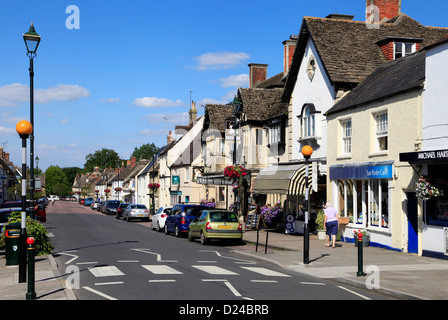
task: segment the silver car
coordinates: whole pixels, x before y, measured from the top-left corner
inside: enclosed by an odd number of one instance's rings
[[[145,205],[139,204],[129,204],[126,208],[123,213],[123,220],[126,221],[130,221],[130,219],[138,219],[145,220],[149,221],[149,211]]]

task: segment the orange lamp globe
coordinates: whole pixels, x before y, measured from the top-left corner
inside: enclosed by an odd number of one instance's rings
[[[302,156],[303,155],[305,157],[309,157],[311,156],[313,152],[313,148],[311,146],[307,145],[305,146],[301,149]]]
[[[16,131],[17,131],[19,135],[28,135],[32,133],[32,127],[31,123],[25,120],[21,120],[23,121],[19,121],[16,126]]]

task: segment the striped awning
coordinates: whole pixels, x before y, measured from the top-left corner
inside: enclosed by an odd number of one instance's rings
[[[254,180],[253,193],[266,194],[282,194],[299,195],[305,193],[306,183],[305,179],[306,173],[306,169],[305,164],[295,164],[293,165],[280,165],[272,166],[262,169]],[[311,193],[312,173],[312,165],[308,165],[309,170],[308,175],[308,182]]]

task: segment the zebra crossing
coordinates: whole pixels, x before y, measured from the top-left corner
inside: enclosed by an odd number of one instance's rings
[[[239,276],[243,270],[249,271],[258,276],[261,275],[267,277],[291,277],[291,276],[280,272],[260,267],[253,267],[237,266],[235,270],[230,270],[219,266],[211,265],[191,265],[195,270],[199,270],[203,272],[205,276],[209,275],[220,276]],[[88,269],[95,278],[108,277],[123,276],[126,274],[116,266],[101,266],[97,267],[93,267]],[[181,275],[185,273],[176,269],[174,266],[158,264],[156,265],[140,265],[152,275]],[[154,283],[161,280],[152,280]]]

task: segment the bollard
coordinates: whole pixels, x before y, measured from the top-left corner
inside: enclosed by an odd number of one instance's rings
[[[35,242],[34,238],[28,236],[27,240],[28,264],[28,291],[26,294],[26,300],[35,300],[36,298],[35,287]]]
[[[362,233],[358,233],[358,269],[357,276],[360,277],[367,275],[363,272],[363,235]]]

